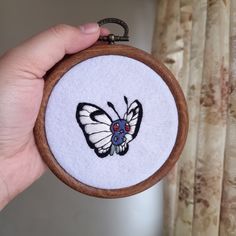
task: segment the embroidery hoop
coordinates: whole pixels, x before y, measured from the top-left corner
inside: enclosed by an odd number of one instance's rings
[[[155,59],[149,54],[139,49],[125,45],[113,44],[117,41],[128,41],[128,27],[126,23],[118,19],[113,18],[110,18],[99,21],[100,25],[107,23],[115,23],[121,25],[124,29],[124,36],[116,36],[112,34],[100,38],[100,41],[104,41],[110,43],[98,43],[85,50],[70,56],[66,57],[57,64],[47,75],[45,81],[44,93],[39,113],[34,130],[36,144],[43,159],[51,170],[59,179],[72,188],[82,193],[93,196],[103,198],[116,198],[129,196],[143,191],[152,186],[164,177],[174,165],[180,156],[186,140],[188,127],[188,117],[186,101],[179,85],[172,73],[159,61]],[[170,90],[174,98],[178,112],[178,130],[175,144],[168,158],[162,166],[153,175],[141,182],[129,187],[114,189],[102,189],[87,185],[77,180],[64,170],[57,161],[50,149],[46,136],[45,125],[45,113],[50,95],[54,87],[64,74],[68,72],[72,67],[88,59],[104,55],[116,55],[123,56],[134,59],[143,63],[159,74]]]

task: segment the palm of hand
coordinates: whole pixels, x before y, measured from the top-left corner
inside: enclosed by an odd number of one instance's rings
[[[2,63],[0,62],[0,124],[0,162],[2,163],[3,167],[0,175],[5,187],[5,193],[7,196],[7,201],[11,200],[12,197],[16,195],[29,185],[43,173],[45,169],[45,165],[42,160],[39,154],[34,141],[33,130],[34,124],[36,120],[42,97],[43,91],[44,80],[40,78],[35,78],[34,75],[20,69],[14,68],[18,65],[9,66],[4,63],[7,61],[8,54],[6,54]],[[10,72],[8,68],[12,68],[14,72]],[[20,171],[20,179],[16,172]],[[17,185],[11,183],[15,183],[17,180]]]

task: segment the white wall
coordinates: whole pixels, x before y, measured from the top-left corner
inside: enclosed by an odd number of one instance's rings
[[[49,172],[26,191],[18,197],[0,213],[0,236],[11,236],[15,235],[19,236],[38,235],[62,236],[67,235],[96,236],[154,236],[162,235],[162,184],[158,184],[150,189],[140,194],[128,198],[112,200],[97,199],[80,194],[67,187]],[[154,0],[102,0],[95,1],[89,0],[43,0],[39,1],[33,0],[1,0],[0,5],[0,55],[8,48],[12,47],[24,39],[52,25],[60,23],[66,23],[76,25],[90,21],[95,21],[107,17],[115,17],[120,18],[126,21],[130,27],[130,44],[150,52],[153,27],[155,2]],[[112,29],[120,31],[120,29],[115,27]]]

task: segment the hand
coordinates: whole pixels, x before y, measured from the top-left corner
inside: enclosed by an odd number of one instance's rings
[[[75,53],[90,46],[96,42],[100,34],[107,35],[109,30],[100,27],[95,23],[91,23],[77,28],[66,25],[58,25],[28,40],[15,48],[8,51],[0,59],[0,210],[11,200],[30,185],[44,173],[46,167],[36,147],[33,134],[33,130],[40,106],[43,93],[44,82],[43,77],[45,73],[67,54]]]

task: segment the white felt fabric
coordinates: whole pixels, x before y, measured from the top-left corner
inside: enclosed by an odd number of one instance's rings
[[[58,162],[71,176],[88,185],[100,188],[111,189],[127,187],[138,183],[146,179],[159,169],[167,159],[175,143],[178,126],[178,116],[175,101],[168,87],[158,74],[144,64],[138,61],[127,57],[112,55],[100,56],[89,59],[75,66],[71,69],[61,78],[52,91],[47,106],[45,120],[45,126],[47,139],[51,150]],[[107,100],[113,103],[122,118],[126,110],[126,106],[123,98],[124,94],[128,98],[129,104],[138,98],[143,108],[143,117],[138,135],[134,140],[129,143],[129,150],[123,157],[116,154],[104,158],[100,158],[95,154],[94,150],[89,147],[83,133],[76,120],[76,110],[78,103],[83,102],[95,104],[103,109],[110,115],[112,119],[117,119],[116,115],[107,105]]]

